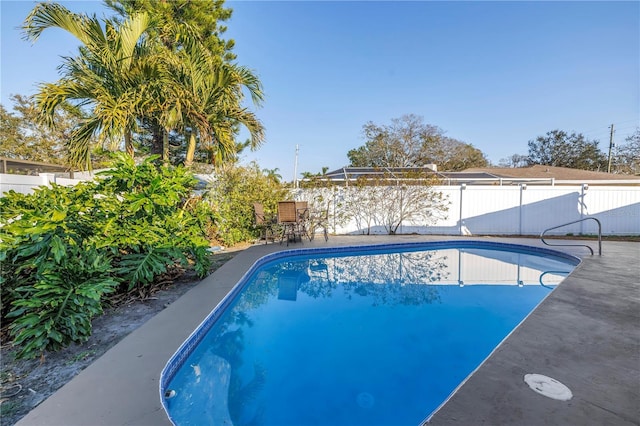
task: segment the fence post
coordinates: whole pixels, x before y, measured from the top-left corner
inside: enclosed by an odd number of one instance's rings
[[[580,219],[583,219],[585,215],[585,194],[587,189],[588,191],[588,184],[582,184],[581,188],[580,205]],[[584,221],[580,221],[580,235],[583,235],[584,231]]]
[[[527,186],[526,184],[520,184],[519,187],[520,187],[519,200],[519,235],[523,235],[523,191],[526,190]]]
[[[56,182],[56,179],[55,174],[49,173],[39,173],[39,178],[40,176],[41,181],[40,185],[44,186],[51,187],[51,182]]]
[[[460,186],[460,200],[459,205],[460,203],[459,212],[459,234],[463,236],[463,192],[466,188],[466,184],[464,183],[463,182]]]

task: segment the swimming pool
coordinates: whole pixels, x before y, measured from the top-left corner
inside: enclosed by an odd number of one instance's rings
[[[177,425],[200,424],[331,425],[418,424],[428,417],[578,263],[578,258],[546,249],[477,241],[457,241],[297,250],[275,253],[259,260],[173,356],[163,371],[160,386],[162,402],[171,420]]]

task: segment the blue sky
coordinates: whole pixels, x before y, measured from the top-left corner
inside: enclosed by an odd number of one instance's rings
[[[235,39],[238,63],[254,70],[263,82],[266,98],[263,107],[255,111],[266,127],[266,143],[259,151],[245,154],[242,161],[256,160],[264,168],[278,168],[285,181],[293,178],[295,146],[299,145],[298,172],[319,172],[324,165],[332,170],[348,164],[347,151],[364,144],[361,127],[369,121],[382,125],[409,112],[423,117],[425,122],[442,128],[449,136],[475,145],[494,163],[512,154],[527,154],[527,141],[554,129],[579,132],[591,139],[598,139],[603,152],[608,148],[609,126],[614,123],[616,143],[620,143],[640,125],[640,2],[425,2],[231,1],[226,4],[235,9],[225,37]],[[37,82],[56,81],[59,57],[75,52],[74,39],[59,31],[47,31],[35,45],[22,40],[17,28],[35,2],[2,0],[1,103],[9,108],[9,93],[33,94]],[[64,2],[71,10],[104,13],[99,1]]]

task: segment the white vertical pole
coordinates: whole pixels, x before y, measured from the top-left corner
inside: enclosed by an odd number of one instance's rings
[[[462,249],[458,249],[458,283],[460,287],[464,286],[464,281],[462,275]]]
[[[586,191],[588,188],[588,184],[582,184],[581,186],[580,207],[580,219],[583,219],[585,216],[585,199]],[[581,222],[580,223],[580,234],[581,236],[584,232],[584,221],[583,221]]]
[[[463,236],[463,192],[466,188],[466,184],[464,183],[463,182],[460,186],[460,193],[459,224],[459,234]]]
[[[520,184],[520,190],[519,211],[519,235],[522,235],[523,231],[523,191],[526,190],[527,186],[526,184]]]

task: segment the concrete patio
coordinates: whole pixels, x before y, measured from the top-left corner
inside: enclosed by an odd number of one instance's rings
[[[640,242],[603,242],[603,256],[589,256],[584,248],[557,248],[583,257],[583,262],[493,353],[432,418],[429,425],[459,425],[640,425]],[[413,236],[368,236],[330,237],[328,244],[323,239],[288,246],[275,244],[253,246],[239,254],[163,311],[128,336],[22,419],[17,425],[161,425],[170,423],[160,403],[159,380],[161,371],[172,354],[258,258],[277,250],[329,246],[444,240],[457,237]],[[567,402],[544,397],[532,391],[522,378],[528,373],[538,373],[557,379],[571,389],[574,397]],[[493,241],[542,246],[538,239],[490,238]]]

